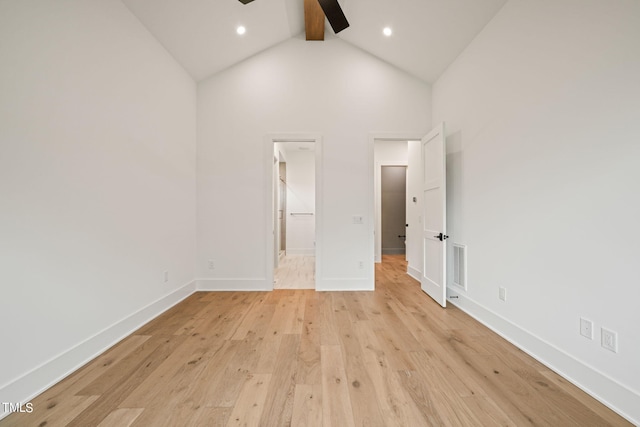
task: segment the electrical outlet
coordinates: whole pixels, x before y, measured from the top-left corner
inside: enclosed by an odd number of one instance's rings
[[[604,328],[601,328],[601,345],[602,347],[615,353],[618,351],[617,346],[617,333],[613,331],[608,330]]]
[[[506,302],[506,288],[502,287],[499,287],[499,299]]]
[[[167,283],[169,280],[169,273],[168,271],[164,271],[164,275],[163,273],[164,279],[164,283]]]
[[[585,337],[591,340],[593,339],[593,322],[589,320],[584,318],[580,318],[580,334]]]
[[[364,268],[364,264],[363,261],[359,261],[358,263],[358,267],[359,269],[363,269]]]
[[[208,268],[211,270],[215,269],[215,264],[214,260],[210,259],[208,262]]]

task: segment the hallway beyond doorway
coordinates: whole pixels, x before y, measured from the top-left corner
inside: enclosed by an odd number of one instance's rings
[[[278,267],[274,271],[274,289],[315,289],[315,256],[311,255],[304,255],[290,254],[288,255],[281,255]]]

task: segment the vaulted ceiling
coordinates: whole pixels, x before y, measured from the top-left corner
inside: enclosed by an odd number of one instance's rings
[[[304,0],[257,0],[245,5],[236,0],[122,0],[125,4],[188,72],[199,81],[292,37],[304,37]],[[434,82],[500,9],[507,0],[341,0],[340,4],[351,26],[335,36],[327,24],[325,39],[337,37],[429,83]],[[235,31],[240,24],[246,28],[246,33],[240,37]],[[389,27],[394,31],[390,37],[383,36],[383,27]],[[324,43],[321,41],[310,41],[306,43]]]

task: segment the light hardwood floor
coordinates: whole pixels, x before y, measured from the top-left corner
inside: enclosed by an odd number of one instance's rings
[[[315,289],[315,256],[305,255],[282,255],[280,259],[278,268],[274,272],[274,289]]]
[[[268,293],[250,292],[197,293],[140,329],[32,402],[35,410],[30,414],[13,414],[0,422],[0,426],[256,426],[481,426],[505,425],[584,426],[631,425],[619,416],[454,307],[442,309],[421,292],[418,283],[406,276],[403,256],[383,256],[383,264],[376,267],[376,292],[317,292],[309,290],[279,290]]]

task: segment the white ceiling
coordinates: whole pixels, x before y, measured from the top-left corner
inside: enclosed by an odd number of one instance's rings
[[[237,0],[122,0],[126,5],[189,73],[198,81],[283,41],[304,32],[303,0],[256,0],[244,6]],[[338,37],[403,70],[431,84],[475,37],[504,4],[507,0],[341,0],[340,3],[350,24]],[[239,24],[247,28],[247,34],[239,37],[234,31]],[[391,26],[394,34],[388,38],[381,34],[384,26]],[[325,38],[334,37],[331,28],[327,25]]]

